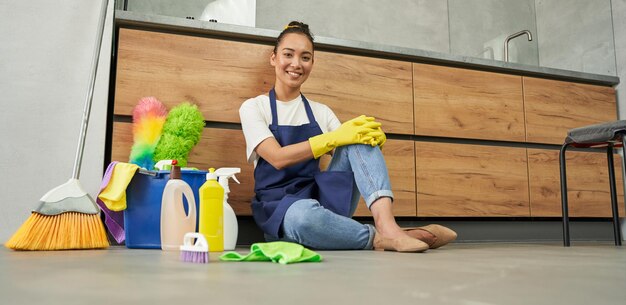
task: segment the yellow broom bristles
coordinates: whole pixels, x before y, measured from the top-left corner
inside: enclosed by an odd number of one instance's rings
[[[59,250],[107,248],[109,245],[106,235],[105,229],[98,214],[87,214],[75,212],[68,212],[57,215],[49,216],[33,212],[30,216],[7,242],[5,246],[12,249],[19,250]]]

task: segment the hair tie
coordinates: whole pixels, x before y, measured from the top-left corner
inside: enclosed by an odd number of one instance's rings
[[[297,25],[288,25],[284,27],[284,30],[286,30],[290,28],[300,27]]]

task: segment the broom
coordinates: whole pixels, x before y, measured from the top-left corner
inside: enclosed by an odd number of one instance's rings
[[[79,175],[92,100],[103,33],[108,0],[104,0],[102,4],[98,34],[92,64],[92,72],[87,96],[83,113],[82,126],[79,137],[79,142],[73,169],[73,176],[69,181],[51,190],[40,199],[40,205],[5,244],[6,247],[17,250],[51,250],[105,248],[109,246],[104,227],[100,218],[98,207],[92,198],[83,190],[78,179]]]

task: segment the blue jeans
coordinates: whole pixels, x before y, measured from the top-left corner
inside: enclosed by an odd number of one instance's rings
[[[362,224],[350,218],[338,215],[322,207],[316,199],[303,199],[295,202],[290,206],[286,213],[281,227],[282,233],[280,240],[298,243],[311,248],[325,250],[373,249],[374,226]],[[382,197],[390,197],[393,201],[393,195],[385,161],[379,148],[366,145],[350,145],[337,148],[327,171],[353,171],[355,182],[354,195],[350,203],[350,215],[354,215],[361,193],[368,208],[378,199]],[[274,241],[274,239],[266,235],[267,241]]]

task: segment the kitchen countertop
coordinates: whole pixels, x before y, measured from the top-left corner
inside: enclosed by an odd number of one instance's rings
[[[620,81],[618,77],[614,76],[588,73],[552,68],[528,65],[456,55],[445,53],[359,41],[315,36],[316,49],[330,51],[423,63],[444,65],[448,66],[511,74],[585,83],[608,86],[617,85]],[[130,11],[116,10],[115,15],[116,26],[120,27],[155,30],[178,33],[186,33],[211,37],[248,41],[272,44],[279,33],[278,31],[258,28],[165,16],[144,14]]]

